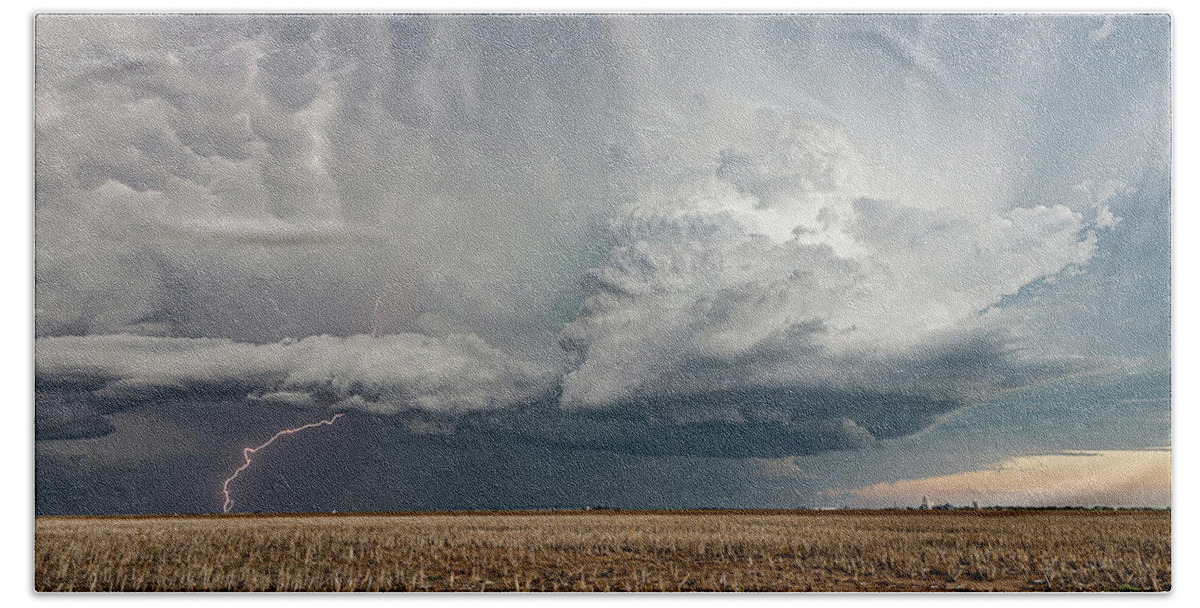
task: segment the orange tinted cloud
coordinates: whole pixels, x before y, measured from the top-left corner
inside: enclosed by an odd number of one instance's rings
[[[915,507],[926,496],[935,504],[969,505],[973,500],[983,505],[1062,506],[1081,505],[1169,507],[1171,499],[1171,449],[1160,449],[1105,451],[1065,451],[1061,453],[1018,457],[1007,460],[992,468],[942,476],[877,484],[863,488],[829,492],[835,496],[853,496],[853,502],[862,506],[881,507],[896,504]]]

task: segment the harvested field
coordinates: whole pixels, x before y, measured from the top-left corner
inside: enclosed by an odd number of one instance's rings
[[[758,511],[580,512],[155,517],[36,517],[35,588],[40,591],[870,591],[1045,591],[1168,590],[1171,583],[1170,512],[1125,511]]]

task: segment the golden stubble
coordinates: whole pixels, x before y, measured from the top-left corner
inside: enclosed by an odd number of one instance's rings
[[[1170,514],[1160,512],[857,512],[588,512],[517,514],[111,518],[36,518],[35,588],[44,591],[639,591],[1098,590],[1122,589],[1163,590],[1170,588]]]

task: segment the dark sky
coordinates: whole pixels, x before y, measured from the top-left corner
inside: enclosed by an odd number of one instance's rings
[[[280,439],[233,483],[235,509],[268,511],[566,507],[815,506],[839,503],[854,488],[984,469],[1030,454],[1134,450],[1170,446],[1170,19],[1162,15],[952,16],[38,16],[36,24],[36,448],[37,513],[207,512],[221,509],[221,483],[240,464],[239,453],[279,431],[345,413],[335,424]]]

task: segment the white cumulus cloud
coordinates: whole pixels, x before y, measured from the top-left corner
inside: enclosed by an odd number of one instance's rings
[[[853,178],[866,170],[838,129],[759,112],[740,147],[725,148],[704,189],[675,198],[654,195],[639,197],[611,224],[615,246],[584,282],[592,294],[561,337],[574,365],[563,381],[563,407],[572,411],[634,410],[683,421],[774,417],[782,420],[856,424],[882,437],[928,425],[940,414],[995,392],[1062,373],[1075,365],[1068,357],[1020,354],[1020,315],[991,308],[1026,285],[1087,262],[1097,246],[1093,227],[1080,213],[1051,201],[1007,211],[982,211],[966,200],[961,206],[927,209],[862,196]]]

